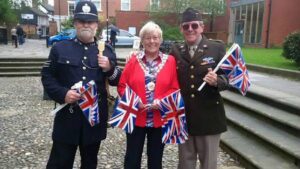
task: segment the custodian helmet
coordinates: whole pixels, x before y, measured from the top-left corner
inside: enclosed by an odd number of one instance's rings
[[[99,22],[98,21],[98,14],[97,9],[94,3],[93,3],[89,1],[81,1],[77,3],[74,14],[74,20],[91,21]]]

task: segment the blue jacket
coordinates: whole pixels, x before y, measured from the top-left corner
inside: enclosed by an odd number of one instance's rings
[[[93,127],[91,127],[77,104],[68,105],[57,113],[54,120],[54,127],[52,136],[53,140],[71,144],[83,144],[85,145],[94,143],[106,138],[106,131],[108,115],[107,94],[105,83],[108,78],[109,85],[117,85],[121,74],[120,69],[116,67],[116,55],[110,46],[106,45],[103,55],[108,57],[112,66],[111,70],[107,72],[103,72],[101,68],[98,65],[97,55],[98,53],[97,43],[82,44],[77,38],[74,39],[60,42],[52,47],[48,60],[44,65],[42,69],[42,82],[45,90],[49,97],[60,104],[64,103],[64,99],[68,90],[76,83],[80,81],[84,84],[94,79],[98,89],[99,103],[100,124]],[[70,106],[72,107],[73,113],[70,112]]]

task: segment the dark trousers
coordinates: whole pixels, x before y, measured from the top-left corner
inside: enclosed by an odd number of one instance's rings
[[[116,38],[112,38],[110,39],[111,43],[111,45],[114,49],[115,48]]]
[[[75,157],[76,152],[78,145],[75,145],[63,143],[55,141],[53,141],[53,144],[49,160],[46,168],[49,169],[72,169]],[[81,158],[81,169],[96,169],[97,165],[97,155],[99,150],[100,144],[100,142],[96,142],[98,143],[82,146],[84,145],[79,145],[80,154]]]
[[[141,167],[141,161],[144,143],[146,135],[147,135],[147,149],[148,165],[148,169],[162,169],[162,158],[163,154],[164,144],[162,144],[162,129],[160,128],[153,128],[139,127],[135,126],[135,129],[134,129],[132,134],[127,134],[127,144],[125,158],[124,169],[140,169]]]
[[[15,46],[16,49],[18,47],[17,36],[13,35],[12,36],[12,45],[16,45]]]

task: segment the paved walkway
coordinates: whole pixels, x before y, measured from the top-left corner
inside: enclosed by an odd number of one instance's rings
[[[39,40],[27,39],[25,43],[17,48],[16,48],[10,44],[8,45],[6,45],[0,44],[0,58],[47,58],[49,54],[51,48],[49,47],[48,49],[46,46],[46,41],[44,40]],[[132,49],[130,48],[116,48],[117,57],[124,58],[129,54]]]
[[[40,77],[0,77],[0,86],[6,90],[0,90],[0,169],[39,169],[44,168],[48,159],[52,142],[51,137],[53,121],[53,117],[48,112],[53,109],[53,101],[42,101],[42,86],[40,81]],[[98,169],[119,169],[123,168],[123,164],[125,149],[126,136],[121,130],[109,128],[107,139],[102,144],[98,156],[99,162]],[[39,40],[27,40],[25,44],[16,49],[10,45],[0,45],[0,58],[28,58],[32,57],[41,58],[47,58],[50,48],[46,48],[45,41]],[[176,168],[178,160],[177,153],[177,145],[167,145],[164,151],[163,164],[163,169],[172,169]],[[218,169],[241,169],[239,163],[228,154],[221,149],[219,150]],[[132,50],[129,48],[116,48],[117,57],[125,57]],[[142,169],[146,169],[147,162],[145,151],[143,152]],[[78,153],[74,165],[74,169],[80,168],[80,159]]]

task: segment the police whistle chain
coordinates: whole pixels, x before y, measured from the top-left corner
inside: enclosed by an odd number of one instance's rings
[[[213,71],[215,73],[218,71],[221,65],[231,54],[238,46],[238,44],[234,43],[226,53],[219,63],[218,64]],[[206,82],[203,82],[199,88],[198,87],[198,91],[201,91],[203,89],[206,84]]]
[[[67,105],[69,103],[65,103],[63,104],[62,104],[56,107],[56,108],[49,113],[54,116],[57,114],[58,110],[59,111]],[[82,88],[82,81],[80,81],[76,83],[71,87],[71,89],[75,89],[78,90],[81,86]]]

